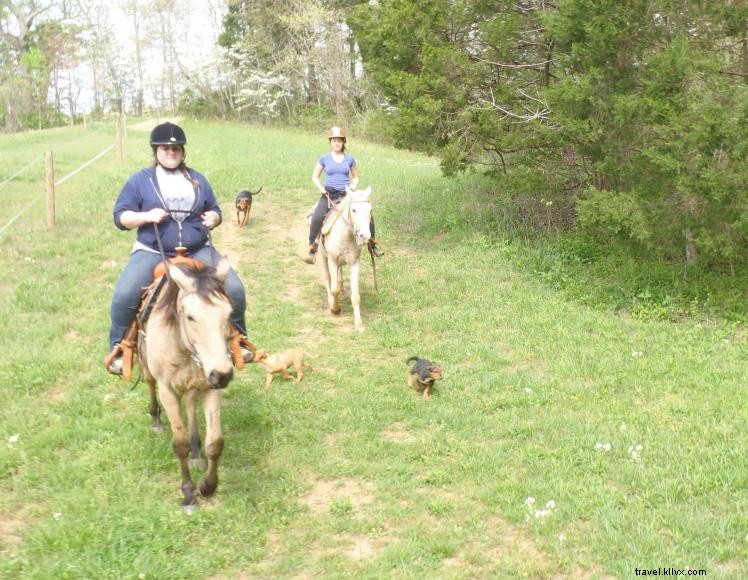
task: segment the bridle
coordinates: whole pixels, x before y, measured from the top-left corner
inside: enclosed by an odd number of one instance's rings
[[[347,202],[348,206],[345,212],[341,212],[341,216],[344,220],[351,228],[353,232],[354,238],[358,241],[361,236],[358,234],[353,218],[353,204],[367,204],[371,209],[371,202],[367,199],[356,199],[352,196],[350,196]]]
[[[179,315],[180,332],[182,339],[183,346],[190,353],[190,357],[195,366],[203,371],[203,365],[196,348],[196,341],[192,339],[186,326],[186,317],[182,305],[184,298],[193,294],[198,294],[198,292],[193,290],[189,291],[185,291],[180,288],[177,298],[177,311]],[[226,348],[229,354],[230,359],[230,349]],[[228,337],[226,341],[228,346],[229,341]]]

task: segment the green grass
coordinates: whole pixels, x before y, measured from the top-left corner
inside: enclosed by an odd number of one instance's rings
[[[357,157],[365,185],[373,185],[378,235],[389,253],[376,264],[380,291],[375,293],[368,261],[363,272],[362,309],[366,333],[354,333],[349,302],[338,320],[326,314],[320,271],[301,262],[307,232],[300,214],[315,201],[310,171],[326,144],[320,135],[217,123],[186,122],[189,162],[208,176],[222,204],[227,222],[214,235],[218,248],[228,254],[247,286],[250,335],[259,346],[273,350],[299,345],[318,357],[301,385],[276,379],[266,392],[262,370],[250,365],[226,390],[223,421],[226,443],[217,495],[191,517],[179,511],[179,477],[168,434],[150,434],[144,385],[134,388],[103,372],[110,292],[134,239],[111,224],[111,207],[125,177],[148,162],[147,131],[128,130],[127,161],[118,164],[113,152],[59,187],[57,227],[46,229],[43,197],[0,237],[0,321],[2,325],[0,372],[0,577],[46,578],[437,577],[634,576],[634,568],[706,569],[710,576],[739,578],[748,575],[748,488],[745,387],[748,382],[748,345],[742,318],[633,316],[598,297],[586,301],[525,267],[536,251],[487,228],[476,176],[446,181],[434,160],[351,139],[350,150]],[[113,130],[99,126],[89,130],[56,130],[0,138],[0,166],[7,175],[50,147],[69,172],[112,143]],[[442,363],[446,374],[427,403],[405,385],[405,359],[416,354]],[[237,190],[262,186],[246,230],[238,231],[232,222],[232,200]],[[3,203],[0,228],[19,210]],[[556,503],[545,518],[534,515],[552,499]],[[0,190],[3,200],[17,186]]]

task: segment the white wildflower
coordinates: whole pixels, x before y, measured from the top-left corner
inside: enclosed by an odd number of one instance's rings
[[[533,392],[533,390],[531,388],[527,387],[525,387],[524,390],[525,393],[529,394]]]
[[[14,434],[10,436],[7,439],[8,444],[11,445],[17,443],[19,440],[19,434]]]
[[[644,448],[642,444],[636,444],[638,445],[628,447],[628,451],[633,461],[637,462],[641,461],[641,454]]]
[[[54,512],[53,515],[54,519],[59,521],[62,517],[62,513],[60,512]]]
[[[528,497],[525,502],[527,509],[527,513],[525,516],[525,521],[527,522],[534,518],[540,520],[551,516],[556,507],[555,501],[551,499],[547,501],[543,509],[534,510],[535,498]]]
[[[604,452],[609,452],[611,449],[611,444],[608,442],[604,443],[598,442],[595,445],[595,449]]]
[[[637,358],[642,357],[644,353],[641,351],[632,351],[631,356],[633,358]]]

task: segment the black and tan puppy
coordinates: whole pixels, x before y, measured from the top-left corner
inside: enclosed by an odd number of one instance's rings
[[[254,192],[246,190],[240,191],[235,198],[235,205],[237,216],[237,222],[239,227],[243,227],[247,223],[251,209],[253,200],[253,196],[258,194],[262,191],[262,186],[258,191]]]
[[[429,360],[414,356],[407,359],[406,364],[413,363],[408,370],[407,381],[409,386],[423,392],[423,400],[429,399],[434,382],[442,379],[442,369],[440,365],[436,364]]]

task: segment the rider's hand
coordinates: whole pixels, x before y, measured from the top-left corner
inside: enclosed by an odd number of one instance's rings
[[[164,220],[168,215],[168,214],[164,209],[160,208],[154,208],[145,213],[145,222],[157,224]]]
[[[203,225],[208,229],[212,229],[219,225],[221,220],[220,216],[217,212],[210,210],[201,215]]]

